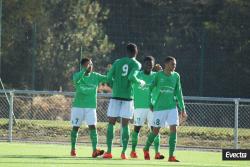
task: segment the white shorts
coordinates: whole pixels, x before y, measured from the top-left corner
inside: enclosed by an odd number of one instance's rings
[[[113,99],[110,99],[109,105],[108,108],[107,116],[110,117],[118,117],[130,119],[132,118],[134,110],[134,105],[133,100],[129,101]]]
[[[72,126],[79,127],[80,127],[83,122],[88,125],[96,125],[97,123],[96,109],[94,108],[79,108],[73,107],[71,110],[71,122]]]
[[[156,127],[164,127],[173,125],[177,125],[178,127],[179,123],[179,117],[177,108],[174,108],[174,109],[158,111],[154,111],[153,114],[153,126]]]
[[[149,109],[145,109],[139,108],[141,109],[135,109],[134,114],[134,125],[137,126],[143,126],[146,121],[148,122],[148,126],[151,126],[149,127],[153,126],[153,112]]]

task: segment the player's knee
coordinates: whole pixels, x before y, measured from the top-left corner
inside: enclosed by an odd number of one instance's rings
[[[135,132],[139,133],[141,128],[141,126],[135,126],[134,129]]]
[[[93,130],[97,128],[96,127],[95,125],[89,125],[89,130]]]
[[[150,128],[153,133],[153,131],[154,127],[152,125]]]
[[[79,127],[73,126],[73,131],[77,131],[78,133]]]
[[[130,120],[126,118],[122,118],[122,125],[123,127],[128,125],[129,121]]]
[[[176,129],[176,125],[171,125],[170,128],[170,132],[176,132],[177,128]]]
[[[116,118],[109,118],[109,124],[115,125],[116,121]]]
[[[154,127],[153,129],[153,133],[156,135],[160,134],[159,133],[159,128]]]

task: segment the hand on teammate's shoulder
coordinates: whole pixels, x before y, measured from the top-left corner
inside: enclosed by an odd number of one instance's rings
[[[107,70],[110,70],[112,68],[112,64],[108,64],[107,66]]]
[[[157,72],[164,70],[163,69],[161,65],[159,64],[155,64],[154,70]]]
[[[140,85],[141,87],[145,86],[146,83],[144,82],[146,81],[140,80]]]

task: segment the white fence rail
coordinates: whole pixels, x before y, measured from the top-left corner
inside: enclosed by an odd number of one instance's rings
[[[11,142],[13,140],[23,141],[48,142],[69,142],[71,125],[69,121],[71,104],[74,93],[70,92],[40,91],[14,90],[7,90],[8,100],[6,98],[3,90],[0,90],[0,140],[7,140]],[[186,122],[178,128],[178,145],[189,147],[224,148],[250,148],[250,99],[230,98],[206,97],[197,97],[185,96],[186,109],[189,116]],[[111,96],[110,94],[98,94],[98,105],[97,109],[99,141],[101,143],[105,143],[107,119],[106,113],[109,100]],[[84,126],[82,128],[78,142],[89,142],[88,131]],[[149,129],[145,126],[142,131],[139,143],[143,145]],[[167,145],[168,130],[161,130],[162,144]],[[119,143],[120,137],[119,125],[116,129],[116,138],[115,143]],[[131,130],[133,128],[131,124]]]

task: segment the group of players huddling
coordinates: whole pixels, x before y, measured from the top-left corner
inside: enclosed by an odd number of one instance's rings
[[[73,81],[76,92],[71,111],[71,122],[73,127],[71,133],[71,156],[77,156],[76,144],[79,128],[83,121],[89,126],[89,132],[93,150],[92,157],[94,158],[100,156],[107,159],[112,159],[112,144],[115,130],[114,126],[119,117],[121,118],[122,128],[122,144],[121,159],[127,159],[126,152],[129,140],[130,132],[128,124],[130,119],[134,118],[134,129],[132,133],[132,149],[130,155],[131,158],[138,158],[136,150],[140,130],[146,120],[151,130],[148,135],[146,143],[143,149],[145,160],[150,160],[149,148],[154,142],[155,154],[155,159],[164,159],[164,156],[159,152],[160,142],[160,136],[159,132],[160,128],[164,128],[169,126],[170,130],[169,137],[169,156],[168,161],[173,162],[179,162],[174,155],[177,139],[176,128],[179,124],[179,115],[181,120],[187,117],[185,109],[180,81],[180,75],[175,71],[176,65],[176,59],[173,57],[167,57],[164,62],[165,66],[163,70],[160,65],[156,66],[156,72],[152,72],[155,65],[155,61],[154,57],[150,56],[145,57],[143,63],[143,68],[141,71],[141,65],[136,59],[138,52],[137,46],[131,42],[127,46],[127,56],[117,60],[113,64],[106,75],[102,75],[93,71],[93,65],[91,59],[84,57],[81,61],[82,70],[73,75]],[[96,127],[97,121],[96,109],[97,97],[97,89],[100,83],[108,83],[112,89],[112,97],[110,100],[107,113],[108,119],[107,133],[106,136],[107,151],[102,150],[97,148],[98,138]]]

